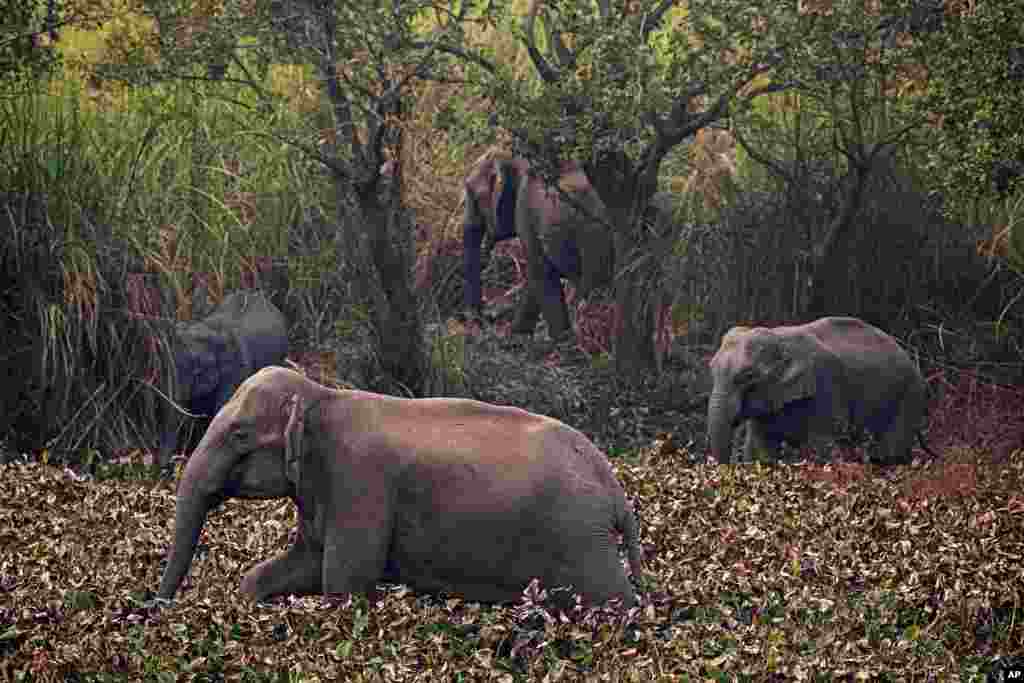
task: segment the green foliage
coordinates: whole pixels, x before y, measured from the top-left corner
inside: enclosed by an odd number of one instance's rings
[[[56,17],[47,15],[47,7],[56,9],[55,0],[0,0],[0,93],[7,95],[10,91],[30,87],[33,80],[39,78],[59,65],[60,54],[50,46],[51,40],[48,27],[56,31]]]
[[[946,12],[941,29],[923,39],[928,48],[928,89],[918,105],[936,122],[928,149],[929,162],[927,171],[942,191],[949,210],[956,211],[980,199],[992,197],[997,193],[997,177],[1003,164],[1024,164],[1024,121],[1019,112],[1024,95],[1024,4],[1017,2],[979,2],[966,9]],[[1012,194],[1023,186],[1022,174],[1005,177],[1004,193]]]
[[[686,107],[692,96],[699,109],[712,109],[722,97],[730,99],[757,69],[758,61],[774,48],[781,36],[755,31],[756,18],[783,14],[777,3],[728,0],[693,0],[686,9],[676,6],[663,15],[656,13],[661,3],[652,0],[638,3],[610,3],[610,15],[602,16],[596,4],[567,1],[544,3],[532,28],[517,15],[507,13],[500,18],[543,58],[547,77],[539,80],[537,71],[529,81],[498,64],[493,71],[475,71],[475,84],[494,102],[499,121],[536,150],[556,150],[562,157],[589,161],[611,150],[625,150],[634,160],[676,121],[666,121],[675,107]],[[682,139],[662,140],[662,156]],[[734,58],[722,59],[727,50]]]

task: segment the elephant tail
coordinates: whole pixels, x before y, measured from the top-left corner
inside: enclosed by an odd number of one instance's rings
[[[622,535],[632,576],[634,583],[638,583],[642,575],[642,556],[639,541],[638,526],[633,506],[622,493],[618,519],[616,525],[617,529]]]

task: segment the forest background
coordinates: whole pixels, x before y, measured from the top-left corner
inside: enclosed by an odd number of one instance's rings
[[[73,464],[73,476],[118,477],[144,472],[160,430],[160,392],[171,371],[164,320],[193,318],[238,287],[268,291],[289,319],[293,361],[321,382],[412,396],[468,396],[547,413],[583,430],[614,457],[645,459],[663,468],[626,476],[657,521],[658,491],[675,481],[667,458],[689,463],[702,457],[707,358],[730,325],[799,322],[824,314],[856,315],[898,336],[920,363],[933,393],[927,437],[946,460],[908,484],[911,497],[948,494],[969,499],[983,482],[1000,481],[1012,503],[1024,438],[1024,403],[1021,399],[1024,287],[1024,4],[975,0],[735,0],[552,2],[279,2],[275,0],[8,0],[0,3],[0,280],[4,388],[0,395],[0,445],[4,462]],[[475,160],[493,146],[515,149],[551,178],[561,158],[584,162],[610,210],[620,262],[616,284],[581,301],[568,286],[578,349],[510,341],[506,314],[524,287],[525,253],[515,242],[497,246],[484,277],[492,321],[482,328],[460,316],[462,182]],[[1021,643],[1011,598],[990,599],[988,610],[958,602],[960,630],[923,658],[968,652],[982,642]],[[652,234],[641,209],[656,190],[671,193],[675,215],[668,233]],[[874,481],[858,469],[814,474],[847,487]],[[30,652],[23,620],[3,613],[10,640]],[[117,664],[135,670],[162,656],[144,648]],[[498,657],[515,675],[534,670],[512,651]],[[1019,509],[988,489],[991,502],[1019,518]],[[100,593],[84,589],[61,594],[90,603]],[[773,474],[750,483],[750,490],[780,485]],[[731,492],[709,469],[693,475]]]
[[[254,284],[270,291],[290,320],[293,349],[344,382],[407,395],[468,395],[511,402],[510,388],[486,389],[496,347],[466,344],[466,329],[448,323],[461,304],[461,179],[490,146],[514,147],[550,174],[563,157],[585,162],[609,210],[620,264],[613,290],[573,304],[579,341],[591,369],[605,369],[615,385],[649,381],[667,358],[688,361],[695,373],[674,383],[699,396],[703,358],[730,325],[795,321],[833,313],[859,316],[902,338],[931,369],[966,368],[1009,383],[1020,378],[1021,265],[1012,238],[1021,214],[1022,124],[1016,115],[1024,82],[1018,8],[957,3],[800,2],[792,8],[754,2],[509,4],[403,2],[366,9],[341,3],[327,10],[274,3],[57,2],[13,3],[5,20],[3,125],[5,378],[2,432],[11,449],[108,453],[151,442],[170,359],[156,318],[188,319],[227,292]],[[498,247],[486,279],[493,310],[521,294],[525,255],[514,245]],[[668,234],[652,235],[639,210],[657,190],[671,193],[676,215]]]

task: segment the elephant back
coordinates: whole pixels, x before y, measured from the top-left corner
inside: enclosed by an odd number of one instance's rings
[[[225,332],[236,337],[243,368],[248,370],[248,374],[269,365],[282,363],[287,352],[287,327],[283,314],[261,293],[256,291],[235,292],[224,301],[222,322]]]

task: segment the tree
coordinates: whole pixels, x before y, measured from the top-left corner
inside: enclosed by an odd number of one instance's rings
[[[793,16],[795,32],[805,39],[788,45],[786,56],[771,73],[772,81],[786,85],[787,93],[781,106],[794,110],[793,118],[747,107],[734,118],[734,133],[747,154],[784,185],[790,205],[815,205],[823,184],[814,178],[822,161],[827,166],[826,193],[833,201],[831,217],[818,242],[810,249],[808,302],[796,315],[810,319],[828,314],[834,296],[831,284],[851,252],[849,245],[869,182],[877,175],[892,172],[900,152],[916,142],[928,118],[915,103],[925,82],[926,35],[937,28],[942,12],[927,2],[900,7],[887,6],[885,15],[881,3],[858,0],[831,0],[803,3]]]
[[[941,191],[948,210],[955,211],[970,206],[973,202],[1012,195],[1024,186],[1024,120],[1019,113],[1024,97],[1024,3],[980,0],[976,2],[946,2],[940,30],[927,34],[928,62],[927,89],[918,104],[920,109],[933,120],[932,138],[927,148],[929,160],[928,173]]]
[[[203,89],[203,96],[234,97],[245,116],[263,116],[274,125],[272,135],[313,162],[333,184],[341,249],[339,262],[350,263],[375,336],[377,356],[384,373],[398,386],[415,395],[423,392],[429,369],[417,299],[411,285],[414,234],[405,220],[401,198],[402,120],[413,104],[413,86],[422,80],[442,76],[450,69],[451,52],[469,56],[460,46],[462,24],[469,10],[469,3],[420,0],[403,1],[231,0],[193,4],[161,0],[143,0],[147,13],[155,20],[158,60],[141,59],[108,72],[137,79],[177,80]],[[283,98],[271,85],[273,64],[292,64],[313,75],[320,92],[319,107],[298,126],[287,131],[275,122]],[[441,21],[426,21],[430,16],[443,17]],[[247,98],[231,94],[246,91]]]
[[[17,83],[31,82],[57,65],[60,55],[50,47],[57,37],[59,24],[57,0],[4,0],[0,2],[0,82],[5,89],[13,88]]]
[[[500,25],[515,26],[538,76],[529,83],[499,63],[475,72],[476,82],[495,104],[496,120],[512,133],[518,147],[549,180],[555,177],[562,158],[580,161],[609,212],[609,229],[614,231],[618,275],[614,287],[621,318],[616,330],[615,359],[621,374],[637,376],[654,366],[654,302],[648,294],[661,277],[660,262],[678,235],[652,235],[644,218],[646,206],[658,188],[658,170],[670,151],[704,128],[725,120],[734,109],[778,87],[763,78],[800,38],[789,30],[795,21],[778,3],[764,0],[690,0],[684,8],[669,0],[533,1],[522,18],[506,14],[495,19]]]

